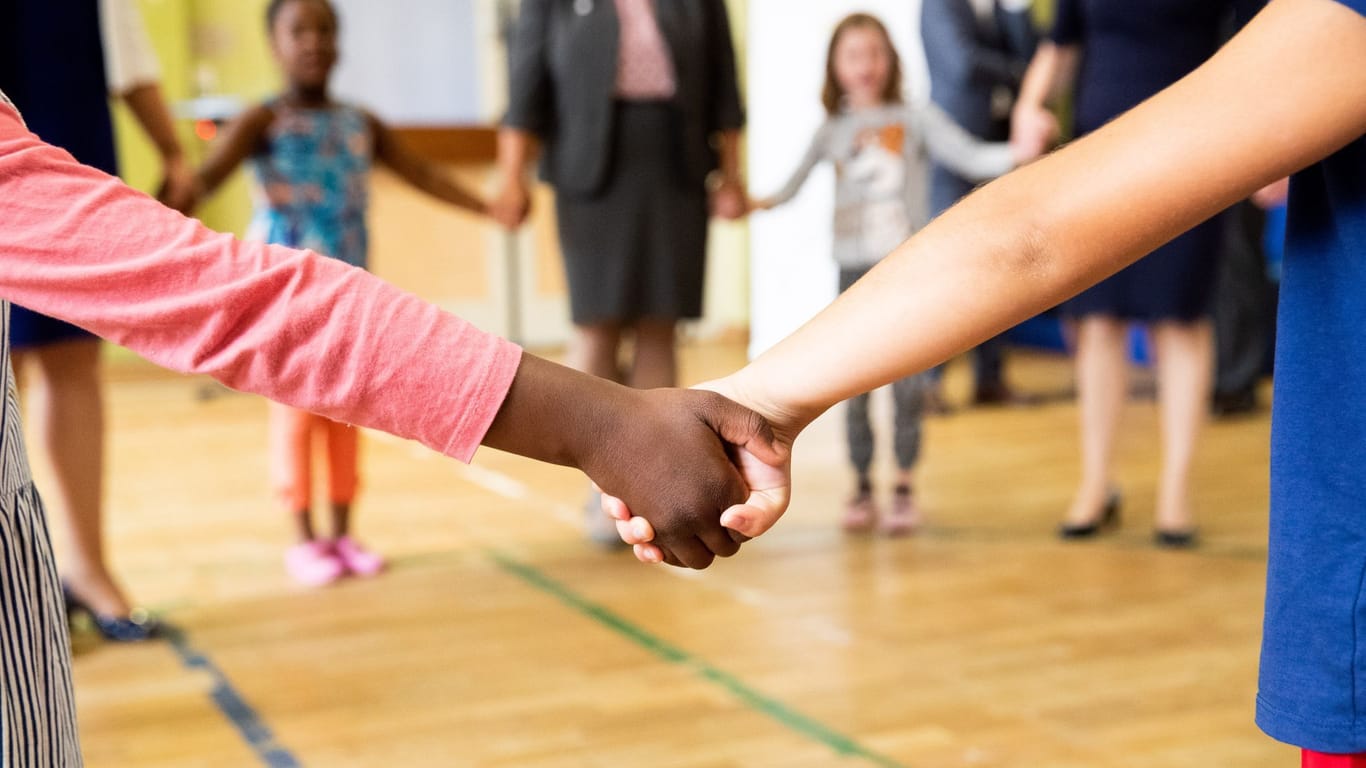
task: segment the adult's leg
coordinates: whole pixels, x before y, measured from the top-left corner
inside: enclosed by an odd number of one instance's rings
[[[83,338],[52,343],[13,353],[16,370],[26,369],[29,413],[39,450],[48,456],[55,484],[48,498],[67,531],[69,553],[63,564],[63,578],[75,596],[103,617],[118,618],[129,616],[132,606],[108,567],[103,528],[104,406],[100,378],[100,343],[97,339]]]
[[[1213,320],[1216,355],[1214,406],[1216,414],[1244,412],[1256,408],[1256,387],[1265,367],[1269,336],[1274,323],[1275,305],[1274,290],[1266,274],[1266,264],[1261,244],[1266,215],[1255,205],[1247,201],[1233,208],[1224,220],[1225,232],[1223,252],[1215,291]]]
[[[974,391],[973,402],[982,405],[1010,403],[1014,398],[1014,394],[1006,385],[1003,374],[1005,339],[1005,335],[999,335],[981,343],[973,352]]]
[[[605,322],[594,324],[576,325],[570,341],[566,363],[571,367],[602,378],[620,382],[623,378],[618,359],[621,336],[621,327],[618,323]],[[615,522],[601,511],[600,495],[590,489],[584,508],[584,534],[592,541],[610,549],[624,546],[616,531]]]
[[[1205,421],[1212,374],[1212,328],[1208,320],[1191,323],[1160,323],[1152,327],[1158,362],[1158,392],[1161,415],[1163,454],[1155,523],[1159,531],[1188,532],[1195,527],[1189,498],[1189,473],[1200,431]]]
[[[936,217],[953,205],[964,196],[971,192],[973,184],[957,175],[946,167],[936,164],[932,168],[930,176],[930,203],[931,215]],[[927,396],[927,408],[931,413],[946,414],[952,410],[944,399],[942,389],[943,376],[947,362],[930,369],[930,384]],[[974,368],[974,381],[977,381],[977,372]],[[974,367],[976,359],[974,354]]]
[[[621,336],[621,326],[611,321],[592,324],[576,325],[568,347],[566,363],[571,368],[614,381],[622,381],[622,375],[618,358]]]
[[[643,319],[634,324],[634,358],[628,382],[631,387],[646,389],[677,386],[676,323],[673,319]]]
[[[1077,322],[1076,368],[1080,429],[1081,457],[1081,478],[1065,519],[1067,525],[1083,525],[1096,522],[1110,492],[1113,449],[1117,428],[1126,394],[1127,370],[1126,324],[1116,318],[1099,315],[1087,315]]]

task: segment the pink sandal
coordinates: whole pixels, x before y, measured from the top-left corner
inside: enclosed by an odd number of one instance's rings
[[[860,492],[848,501],[842,523],[844,530],[853,533],[861,533],[869,531],[875,526],[878,516],[878,510],[870,492]]]
[[[343,536],[333,541],[333,551],[346,572],[356,576],[367,577],[376,575],[385,569],[386,563],[383,557],[364,548],[360,543],[350,536]]]
[[[880,530],[885,535],[894,537],[911,534],[920,528],[923,522],[923,517],[912,493],[899,490],[894,493],[889,513],[881,521]]]
[[[286,570],[294,581],[306,587],[322,587],[334,583],[345,575],[346,568],[334,552],[330,542],[313,540],[300,543],[289,548],[285,554],[285,562]]]

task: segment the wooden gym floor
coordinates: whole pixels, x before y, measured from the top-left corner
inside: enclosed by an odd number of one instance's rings
[[[109,525],[114,562],[134,595],[180,629],[170,641],[123,647],[76,635],[76,683],[84,745],[91,768],[226,766],[749,767],[885,766],[930,767],[1291,766],[1297,754],[1259,734],[1252,722],[1265,557],[1267,418],[1217,423],[1207,431],[1194,476],[1205,546],[1192,553],[1159,552],[1148,544],[1157,455],[1155,407],[1142,399],[1130,405],[1118,454],[1126,514],[1121,532],[1092,543],[1061,543],[1051,535],[1076,475],[1075,410],[1069,399],[1030,409],[974,410],[929,420],[920,486],[930,523],[917,537],[897,541],[844,536],[835,525],[849,482],[839,413],[819,421],[797,445],[795,505],[775,531],[702,575],[649,566],[586,546],[577,529],[585,482],[575,473],[484,450],[470,468],[386,436],[369,436],[363,448],[365,488],[357,517],[361,536],[393,560],[387,575],[315,592],[292,587],[280,566],[290,527],[267,495],[263,401],[118,360],[110,366]],[[1061,393],[1070,385],[1068,364],[1058,357],[1018,355],[1010,373],[1024,389]],[[692,382],[742,365],[741,347],[713,344],[686,349],[684,375]],[[949,394],[961,401],[966,365],[950,370]]]

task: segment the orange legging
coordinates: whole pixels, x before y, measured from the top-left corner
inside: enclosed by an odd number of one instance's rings
[[[329,501],[335,504],[351,504],[357,492],[358,434],[356,428],[288,406],[271,403],[269,413],[271,474],[274,491],[287,510],[293,512],[305,511],[311,507],[312,485],[311,459],[314,436],[324,438],[329,472]]]

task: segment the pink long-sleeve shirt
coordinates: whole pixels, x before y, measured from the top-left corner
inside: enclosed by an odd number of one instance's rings
[[[364,271],[307,251],[244,242],[212,231],[41,142],[25,128],[17,112],[0,97],[0,297],[72,323],[125,346],[172,370],[209,374],[225,384],[348,423],[375,428],[415,440],[462,461],[470,460],[503,402],[520,361],[521,349],[386,283]]]

